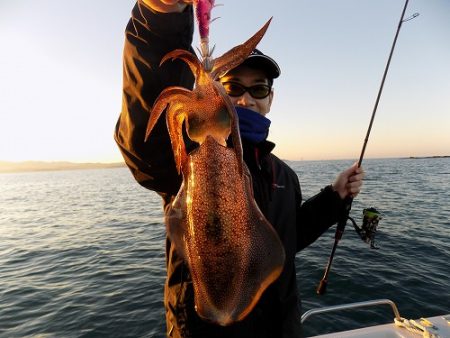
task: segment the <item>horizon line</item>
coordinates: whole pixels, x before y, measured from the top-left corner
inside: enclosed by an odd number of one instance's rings
[[[127,167],[125,161],[109,162],[83,162],[61,161],[41,161],[37,160],[17,161],[6,161],[0,160],[0,174],[9,173],[31,172],[36,171],[49,171],[95,169],[109,169]],[[435,155],[431,156],[427,156],[381,157],[366,158],[366,160],[399,159],[420,159],[443,158],[450,158],[450,155]],[[325,161],[354,161],[354,159],[321,159],[306,160],[304,159],[294,160],[282,159],[286,162],[302,162]]]

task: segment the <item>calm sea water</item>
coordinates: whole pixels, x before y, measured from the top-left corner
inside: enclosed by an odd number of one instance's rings
[[[164,242],[165,236],[160,197],[138,186],[127,169],[116,169],[0,174],[0,337],[164,337],[163,285],[165,276]],[[383,214],[376,240],[380,250],[370,250],[349,226],[338,247],[329,278],[328,293],[323,296],[316,296],[315,288],[322,276],[333,242],[334,228],[297,256],[297,275],[304,311],[316,307],[389,297],[396,302],[403,317],[412,318],[450,313],[450,159],[441,159],[398,159],[366,160],[364,166],[367,173],[363,192],[354,201],[351,215],[360,223],[364,207],[375,207]],[[313,317],[305,323],[306,334],[310,335],[393,321],[389,306]],[[309,197],[333,180],[336,173],[352,163],[348,161],[304,161],[289,163],[299,175],[305,198]]]

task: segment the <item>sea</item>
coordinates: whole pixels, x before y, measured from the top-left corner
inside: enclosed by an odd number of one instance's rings
[[[163,303],[163,287],[165,279],[165,227],[163,222],[162,203],[158,195],[138,185],[127,168],[36,172],[0,174],[0,338],[29,337],[45,338],[98,337],[165,337],[165,313]],[[379,299],[389,299],[397,303],[401,316],[409,319],[450,314],[450,158],[365,159],[363,166],[366,173],[363,190],[353,201],[351,216],[361,225],[363,208],[374,207],[380,212],[381,217],[375,239],[378,249],[373,249],[360,239],[349,223],[337,248],[329,275],[327,293],[316,295],[316,287],[323,275],[334,241],[334,226],[314,243],[296,256],[297,278],[303,312],[313,308]],[[388,305],[313,316],[304,323],[305,334],[309,336],[391,322],[395,316]],[[345,160],[328,161],[293,161],[288,163],[299,175],[305,200],[332,182],[338,173],[354,162]]]

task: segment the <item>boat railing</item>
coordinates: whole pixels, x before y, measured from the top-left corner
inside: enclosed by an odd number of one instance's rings
[[[303,324],[306,319],[313,315],[325,313],[338,311],[359,308],[364,307],[368,307],[382,305],[390,305],[394,313],[396,319],[399,320],[401,319],[398,309],[395,303],[388,299],[379,299],[375,300],[360,302],[338,305],[325,307],[312,309],[305,312],[301,317],[301,323]]]

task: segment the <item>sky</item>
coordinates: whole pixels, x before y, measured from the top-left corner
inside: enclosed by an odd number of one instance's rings
[[[272,16],[272,23],[258,48],[278,61],[283,73],[274,83],[275,96],[271,111],[267,116],[272,121],[269,138],[276,143],[275,154],[286,160],[355,159],[359,157],[390,50],[405,1],[401,0],[289,0],[285,1],[215,0],[224,5],[213,9],[213,17],[219,17],[210,27],[210,41],[217,46],[213,55],[218,56],[249,38]],[[78,0],[74,1],[40,0],[0,0],[0,161],[31,161],[113,162],[123,160],[113,138],[113,131],[121,109],[122,55],[125,27],[135,1]],[[418,12],[419,16],[403,24],[370,135],[365,158],[450,155],[450,0],[409,0],[406,17]],[[197,33],[192,44],[199,46]]]

